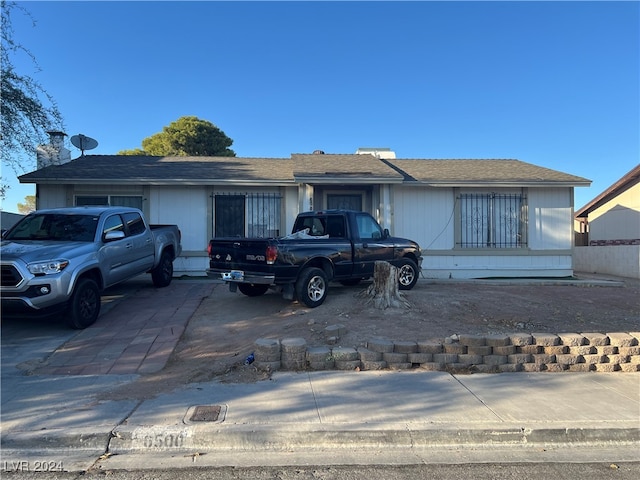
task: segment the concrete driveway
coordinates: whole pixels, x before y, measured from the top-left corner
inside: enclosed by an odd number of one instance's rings
[[[160,289],[153,287],[149,275],[144,275],[108,289],[103,294],[101,315],[95,324],[83,330],[71,330],[63,319],[36,320],[30,319],[6,319],[2,321],[2,365],[3,377],[14,369],[35,374],[75,375],[130,374],[155,372],[163,368],[181,336],[188,321],[200,304],[203,298],[211,294],[215,284],[205,280],[174,280],[170,286]]]

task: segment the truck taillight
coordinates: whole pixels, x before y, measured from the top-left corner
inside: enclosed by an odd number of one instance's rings
[[[212,254],[212,248],[210,242],[207,246],[208,257],[209,256],[213,255]]]
[[[266,254],[265,256],[267,265],[268,264],[274,264],[277,258],[278,250],[277,252],[277,247],[272,245],[269,245],[266,250]]]

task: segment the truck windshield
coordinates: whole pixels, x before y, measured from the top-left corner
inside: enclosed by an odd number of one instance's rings
[[[90,215],[36,214],[29,215],[23,219],[10,230],[3,238],[3,240],[49,240],[70,241],[91,242],[94,240],[99,217]]]

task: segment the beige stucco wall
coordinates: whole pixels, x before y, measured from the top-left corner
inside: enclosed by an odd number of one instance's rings
[[[602,206],[590,213],[588,217],[589,227],[589,241],[631,240],[640,239],[640,182]]]

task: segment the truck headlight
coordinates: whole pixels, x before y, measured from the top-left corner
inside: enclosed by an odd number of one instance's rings
[[[68,266],[69,261],[65,260],[48,260],[50,261],[37,262],[31,263],[27,265],[27,269],[34,275],[39,276],[58,273]]]

